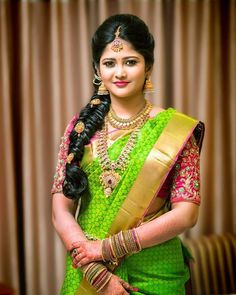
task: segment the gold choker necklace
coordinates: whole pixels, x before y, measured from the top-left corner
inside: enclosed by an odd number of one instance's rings
[[[143,108],[136,114],[130,118],[127,119],[118,117],[115,113],[113,109],[111,108],[108,114],[108,120],[112,127],[116,128],[117,129],[132,129],[136,127],[147,115],[149,115],[150,112],[152,108],[152,104],[148,101],[147,100]]]
[[[106,117],[105,121],[105,125],[103,129],[99,133],[98,145],[97,149],[98,159],[101,167],[103,171],[99,178],[102,185],[104,189],[104,193],[106,197],[110,196],[115,188],[118,184],[122,176],[116,171],[118,170],[121,174],[125,170],[128,164],[129,160],[129,156],[135,145],[137,141],[139,132],[141,128],[145,123],[149,117],[150,108],[149,112],[142,116],[142,119],[139,120],[131,134],[127,143],[122,150],[121,153],[116,161],[111,161],[108,154],[108,121]]]

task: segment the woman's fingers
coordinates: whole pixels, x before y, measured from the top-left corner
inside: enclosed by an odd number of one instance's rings
[[[76,243],[77,245],[77,247],[75,247],[70,251],[70,255],[74,258],[75,257],[79,254],[80,254],[81,250],[81,248],[79,244],[78,243],[80,242]]]
[[[90,261],[87,260],[89,259],[83,259],[77,260],[75,257],[73,260],[73,266],[75,267],[79,267],[80,269],[80,267],[85,265],[89,263]]]
[[[101,241],[97,240],[99,241],[83,241],[75,242],[73,243],[73,247],[76,247],[71,251],[71,255],[74,260],[75,258],[75,262],[78,261],[80,265],[84,265],[88,263],[93,261],[97,261],[102,260],[101,249]]]
[[[94,256],[90,254],[86,254],[86,252],[78,248],[78,251],[73,253],[72,254],[73,262],[73,266],[76,267],[80,267],[85,265],[88,264],[88,263],[96,260]]]
[[[117,276],[113,274],[107,285],[98,293],[101,295],[128,295],[129,293],[125,287],[129,287],[129,284],[124,281]]]
[[[74,255],[74,259],[77,259],[75,260],[80,261],[86,257],[86,254],[82,252],[79,252],[75,257]]]
[[[120,283],[126,290],[131,291],[137,292],[138,290],[138,288],[132,286],[128,283],[121,279],[120,278]]]
[[[86,258],[85,261],[82,260],[87,257],[85,252],[82,247],[78,246],[76,247],[78,248],[75,248],[71,251],[71,255],[73,259],[73,264],[76,265],[80,264],[82,265],[86,264]],[[77,245],[79,244],[77,243],[76,243]]]

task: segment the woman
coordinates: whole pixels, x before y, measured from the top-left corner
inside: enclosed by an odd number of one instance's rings
[[[66,274],[61,294],[148,294],[185,294],[185,282],[189,279],[188,267],[185,262],[185,252],[178,235],[196,223],[200,201],[199,190],[199,153],[203,136],[203,124],[178,112],[171,108],[164,110],[145,100],[145,92],[152,90],[150,79],[154,58],[154,40],[145,23],[136,16],[124,14],[109,17],[96,31],[92,40],[93,61],[95,76],[93,80],[96,90],[88,105],[68,123],[60,148],[59,157],[53,188],[53,223],[68,252]]]

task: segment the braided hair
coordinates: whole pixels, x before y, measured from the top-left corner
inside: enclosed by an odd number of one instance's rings
[[[90,100],[100,98],[101,103],[92,107],[90,102],[82,109],[78,118],[74,126],[79,122],[84,122],[84,128],[79,137],[77,132],[73,129],[70,135],[70,141],[68,154],[72,153],[74,156],[70,163],[66,163],[66,174],[63,186],[63,192],[65,196],[71,199],[78,200],[87,189],[88,185],[87,175],[79,165],[84,153],[84,146],[88,144],[91,138],[97,131],[102,129],[104,123],[104,119],[109,110],[111,101],[109,94],[103,95],[99,95],[97,92],[97,82],[95,85],[95,91]],[[117,28],[120,27],[120,32],[119,37],[124,40],[132,44],[133,48],[144,57],[147,70],[154,64],[154,39],[147,26],[141,19],[134,15],[128,14],[117,14],[106,19],[97,29],[92,39],[92,47],[93,67],[96,75],[101,56],[106,46],[114,40]]]

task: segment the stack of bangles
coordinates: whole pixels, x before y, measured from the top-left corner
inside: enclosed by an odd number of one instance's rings
[[[126,255],[130,255],[137,252],[141,251],[141,247],[135,228],[130,230],[122,231],[106,239],[102,240],[101,246],[102,256],[104,262],[109,262],[113,264],[118,264],[118,260]],[[104,264],[97,262],[93,262],[86,265],[82,268],[85,279],[97,290],[97,292],[101,291],[104,287],[109,281],[112,275],[108,270]]]
[[[104,287],[109,281],[112,275],[112,273],[108,271],[108,269],[101,263],[95,262],[91,262],[93,263],[90,263],[84,267],[83,268],[83,274],[87,281],[95,288],[97,292],[101,291]]]
[[[122,231],[115,235],[110,237],[103,240],[101,245],[102,251],[102,257],[104,262],[110,262],[116,264],[117,264],[119,258],[141,251],[141,247],[139,239],[135,229],[131,229],[131,230]]]

